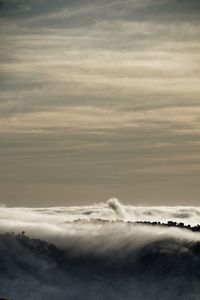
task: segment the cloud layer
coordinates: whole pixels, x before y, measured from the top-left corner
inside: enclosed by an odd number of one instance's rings
[[[199,296],[199,273],[200,259],[199,255],[200,235],[184,229],[137,224],[129,226],[127,222],[116,222],[119,218],[123,220],[160,220],[165,221],[171,219],[188,223],[195,223],[199,218],[200,210],[194,207],[176,207],[172,208],[156,207],[142,207],[124,206],[116,199],[110,199],[108,202],[85,207],[23,208],[12,208],[0,207],[0,260],[1,264],[0,287],[0,294],[17,299],[41,299],[45,296],[52,300],[56,297],[63,299],[100,299],[124,299],[124,294],[128,300],[136,297],[140,300],[159,299],[191,299],[197,300]],[[114,220],[111,223],[102,220]],[[15,232],[11,234],[4,234],[7,232]]]

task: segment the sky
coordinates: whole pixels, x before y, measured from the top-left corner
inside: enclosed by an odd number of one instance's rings
[[[70,0],[0,0],[0,180],[0,203],[9,206],[37,206],[82,205],[96,202],[104,202],[111,197],[120,198],[122,202],[140,205],[199,205],[200,193],[200,23],[200,2],[195,0]]]

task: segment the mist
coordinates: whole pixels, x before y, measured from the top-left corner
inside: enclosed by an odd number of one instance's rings
[[[0,294],[17,300],[34,299],[42,299],[46,297],[51,300],[57,297],[61,299],[110,299],[131,299],[135,298],[141,300],[166,299],[199,299],[199,282],[200,258],[199,254],[200,240],[200,233],[191,231],[183,228],[165,227],[160,225],[154,226],[147,224],[135,222],[148,218],[156,220],[161,219],[169,221],[171,217],[178,220],[184,215],[186,222],[195,224],[200,208],[190,207],[176,207],[172,208],[156,207],[136,207],[129,205],[124,205],[117,199],[111,198],[107,202],[87,206],[40,208],[16,208],[0,207],[0,260],[1,264],[0,289]]]

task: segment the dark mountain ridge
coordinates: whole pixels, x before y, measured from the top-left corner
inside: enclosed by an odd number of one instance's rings
[[[53,244],[43,240],[30,238],[23,232],[17,235],[13,233],[0,234],[0,296],[6,296],[15,300],[26,300],[24,299],[36,300],[45,299],[52,300],[56,297],[62,300],[71,299],[97,299],[101,300],[105,299],[118,300],[122,299],[153,300],[167,300],[170,298],[174,300],[198,300],[200,293],[200,242],[171,238],[164,238],[150,242],[144,245],[140,246],[135,245],[135,241],[127,241],[127,243],[118,245],[112,249],[106,249],[103,245],[101,249],[91,248],[85,251],[78,242],[76,246],[69,243],[62,250]],[[170,226],[170,224],[164,226]]]

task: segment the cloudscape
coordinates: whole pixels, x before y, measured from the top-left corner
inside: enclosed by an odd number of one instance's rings
[[[195,0],[0,0],[0,253],[0,300],[170,300],[200,300],[200,150],[200,1]]]

